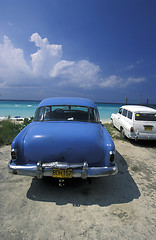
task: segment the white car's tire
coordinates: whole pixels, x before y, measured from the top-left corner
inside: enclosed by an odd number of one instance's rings
[[[115,126],[113,120],[114,119],[110,119],[112,120],[112,126],[114,129]]]
[[[125,133],[123,128],[121,128],[121,138],[124,139],[125,139],[126,135],[125,137]]]

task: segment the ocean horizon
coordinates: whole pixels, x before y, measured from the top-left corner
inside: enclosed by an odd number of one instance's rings
[[[10,117],[12,118],[17,117],[26,118],[33,117],[35,113],[35,111],[37,107],[40,102],[40,100],[0,100],[0,118],[4,117],[6,118]],[[95,102],[98,108],[100,116],[100,119],[103,121],[109,121],[112,113],[117,113],[118,109],[123,105],[125,105],[125,103],[109,103],[99,102]],[[152,107],[156,109],[156,105],[151,105]]]

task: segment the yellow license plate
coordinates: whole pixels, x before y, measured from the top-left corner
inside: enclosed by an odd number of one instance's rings
[[[144,130],[147,131],[152,131],[152,127],[145,127]]]
[[[58,178],[72,178],[72,169],[53,169],[53,177]]]

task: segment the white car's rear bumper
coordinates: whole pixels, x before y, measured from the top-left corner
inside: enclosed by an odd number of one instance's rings
[[[156,133],[149,132],[149,133],[136,132],[136,133],[129,134],[128,137],[128,138],[138,140],[156,140]]]

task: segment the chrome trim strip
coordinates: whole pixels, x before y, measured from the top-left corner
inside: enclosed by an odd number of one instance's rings
[[[71,168],[78,169],[82,169],[83,165],[83,163],[73,163],[59,162],[53,162],[49,163],[43,163],[42,166],[44,168],[49,168],[47,167],[52,168],[62,168],[66,169]]]

